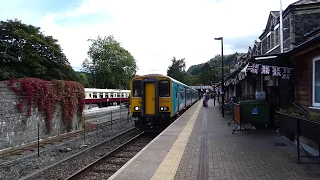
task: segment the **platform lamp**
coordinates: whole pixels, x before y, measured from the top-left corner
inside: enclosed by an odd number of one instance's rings
[[[218,37],[220,38],[214,38],[214,40],[221,40],[221,72],[222,70],[221,75],[221,87],[222,103],[222,107],[221,105],[222,113],[222,117],[224,117],[224,70],[223,55],[223,37]]]
[[[215,69],[213,65],[213,76],[214,84],[213,82],[214,88],[214,106],[215,106],[216,92],[216,81],[215,77],[216,79],[215,72],[216,74]]]

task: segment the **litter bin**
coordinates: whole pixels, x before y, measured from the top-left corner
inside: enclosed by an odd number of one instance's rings
[[[240,114],[241,122],[244,123],[250,123],[255,124],[266,125],[270,124],[270,105],[267,101],[263,100],[250,100],[246,101],[242,101],[239,103],[240,107]]]

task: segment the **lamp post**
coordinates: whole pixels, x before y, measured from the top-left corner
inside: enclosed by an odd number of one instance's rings
[[[214,38],[214,40],[221,40],[221,71],[222,69],[221,78],[221,91],[222,95],[221,93],[222,97],[222,117],[224,117],[224,70],[223,55],[223,37],[218,37],[220,38]]]
[[[215,74],[215,70],[213,66],[213,75],[214,77],[213,76],[214,81],[213,85],[214,83],[214,106],[215,106],[216,92],[216,81],[215,77],[216,78]]]

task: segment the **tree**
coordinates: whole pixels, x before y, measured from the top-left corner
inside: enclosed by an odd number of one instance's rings
[[[80,73],[79,75],[78,73],[78,78],[80,83],[84,85],[85,88],[89,88],[90,86],[89,81],[86,74],[84,73]]]
[[[208,62],[204,64],[201,69],[201,73],[199,74],[200,78],[199,78],[201,83],[205,85],[210,85],[214,80],[216,71],[215,70],[209,63],[210,62]]]
[[[99,36],[95,39],[89,39],[91,44],[87,53],[89,57],[83,62],[82,66],[86,72],[90,74],[88,77],[89,82],[91,87],[100,88],[121,88],[128,89],[130,80],[135,76],[137,69],[136,61],[133,56],[116,41],[112,35],[103,38]]]
[[[70,65],[59,44],[58,41],[51,36],[46,36],[42,34],[39,27],[25,24],[18,20],[9,20],[5,21],[0,21],[0,81],[17,78],[29,77],[40,78],[46,80],[60,79],[61,80],[78,80],[76,74]]]
[[[172,60],[172,64],[168,67],[167,71],[167,75],[183,83],[187,84],[187,72],[185,70],[186,67],[185,62],[185,58],[181,59],[179,59],[177,60],[174,56]]]

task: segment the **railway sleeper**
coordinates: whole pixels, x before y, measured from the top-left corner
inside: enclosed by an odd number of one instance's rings
[[[139,147],[130,147],[130,149],[128,148],[129,149],[124,149],[125,152],[136,152],[137,153],[138,152],[142,149],[141,146]]]
[[[105,173],[103,174],[108,173],[112,173],[112,174],[116,172],[119,168],[118,166],[117,168],[113,169],[93,169],[90,171],[97,173]]]
[[[108,160],[106,163],[114,165],[122,166],[123,165],[129,160],[129,158],[125,159],[122,158],[121,161],[112,161]]]
[[[111,157],[111,158],[107,160],[107,163],[113,164],[119,162],[124,162],[129,160],[131,158],[119,157],[120,158],[116,157]]]
[[[134,156],[134,154],[132,155],[116,155],[110,157],[117,158],[130,158]]]

